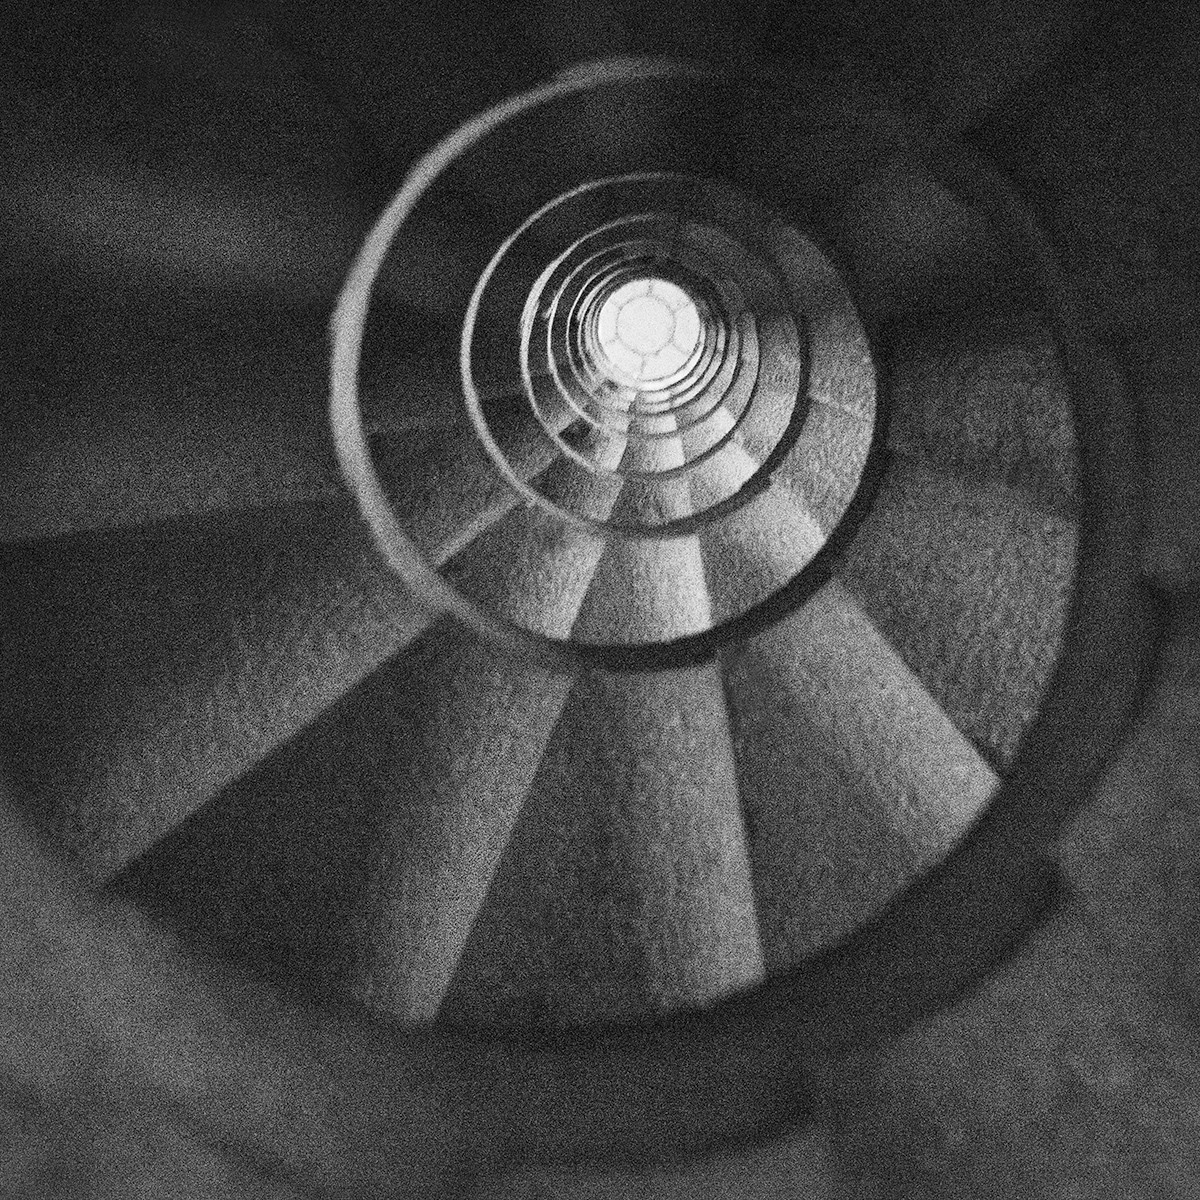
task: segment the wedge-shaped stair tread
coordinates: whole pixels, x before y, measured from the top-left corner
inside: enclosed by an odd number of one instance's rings
[[[16,350],[18,379],[4,401],[3,414],[12,435],[0,451],[0,466],[12,482],[0,504],[0,538],[10,540],[140,524],[166,517],[320,498],[343,490],[328,422],[329,358],[325,311],[295,310],[231,296],[202,309],[184,307],[169,316],[140,296],[135,306],[112,297],[113,312],[66,295],[61,303],[75,319],[37,311],[23,319],[48,327],[21,331]],[[464,425],[459,381],[428,377],[429,362],[416,351],[393,345],[361,384],[365,412],[388,411],[392,430]],[[34,297],[31,307],[52,305],[56,293]]]
[[[747,813],[768,961],[777,969],[854,927],[953,841],[973,816],[995,782],[991,772],[839,583],[830,583],[793,615],[723,655],[741,789]],[[724,612],[746,602],[747,589],[768,593],[794,574],[796,558],[812,558],[824,538],[797,495],[776,486],[703,535],[708,586],[715,612]]]
[[[704,527],[699,535],[711,605],[716,621],[736,616],[773,594],[809,564],[826,540],[821,529],[805,507],[803,499],[780,481],[722,519]],[[695,507],[702,508],[750,478],[757,464],[739,445],[731,444],[720,453],[699,466],[688,478]]]
[[[756,980],[762,972],[756,921],[720,678],[711,664],[698,669],[642,675],[591,673],[582,676],[571,693],[448,993],[440,1018],[456,1024],[552,1025],[627,1018],[707,1001]]]
[[[848,549],[839,570],[843,581],[956,725],[1003,767],[1012,761],[1021,734],[1031,721],[1058,652],[1073,583],[1077,533],[1073,520],[1047,513],[1021,492],[996,482],[979,484],[903,456],[892,461],[873,507]]]
[[[567,436],[570,445],[578,450],[587,460],[600,469],[612,471],[620,467],[628,448],[629,440],[626,433],[603,431],[588,427],[581,422],[568,431]]]
[[[804,317],[809,341],[808,396],[811,401],[838,407],[864,420],[873,420],[876,407],[876,377],[871,348],[845,281],[829,258],[809,239],[788,225],[774,231],[775,251],[787,268]]]
[[[399,659],[387,661],[186,818],[111,880],[110,891],[138,904],[188,941],[203,943],[278,984],[318,996],[347,994],[358,974],[363,950],[353,940],[363,894],[369,885],[371,857],[401,794],[389,772],[395,689],[406,677]]]
[[[121,886],[155,910],[252,963],[260,962],[292,986],[353,994],[381,1015],[402,1020],[431,1020],[507,840],[570,686],[569,677],[516,668],[456,625],[442,621],[401,656],[383,666],[253,773],[234,785],[126,872]]]
[[[696,459],[699,455],[714,449],[720,443],[727,440],[727,436],[736,424],[733,417],[723,405],[718,404],[704,419],[681,430],[680,436],[685,456],[689,461]]]
[[[521,500],[520,494],[498,473],[497,467],[463,421],[451,429],[416,429],[371,437],[370,449],[384,492],[403,529],[427,557],[438,562],[462,549],[484,530],[510,512]],[[519,476],[529,479],[549,468],[558,453],[547,440],[530,431],[510,460]]]
[[[712,622],[699,539],[695,534],[668,538],[630,538],[612,539],[599,564],[572,634],[577,640],[594,643],[648,643],[669,640],[706,630]],[[673,519],[691,514],[692,506],[686,479],[678,477],[654,480],[627,479],[613,510],[613,521]]]
[[[3,654],[2,744],[42,818],[89,871],[101,877],[144,850],[172,826],[301,728],[425,627],[429,621],[385,569],[347,500],[152,527],[9,546],[4,554],[10,608]]]
[[[780,970],[863,922],[919,870],[943,854],[972,821],[995,787],[996,778],[842,586],[834,580],[792,616],[723,655],[727,694],[768,970]]]
[[[800,498],[825,534],[830,534],[840,521],[859,486],[874,436],[874,424],[872,418],[816,399],[810,404],[800,433],[788,453],[772,472],[772,479],[783,484]],[[743,447],[759,463],[765,461],[775,446],[749,438],[739,427],[733,438],[734,443]]]
[[[804,363],[798,343],[805,336],[790,313],[785,315],[758,313],[756,319],[760,326],[761,339],[771,345],[767,355],[760,358],[749,403],[745,409],[727,402],[721,406],[726,416],[737,415],[740,435],[748,445],[757,449],[773,447],[785,433],[794,418],[798,400],[802,405],[805,386]]]
[[[805,497],[807,506],[826,534],[831,534],[843,517],[860,485],[875,433],[873,422],[822,403],[814,403],[809,410],[804,430],[793,453],[784,460],[778,474]]]
[[[508,516],[475,539],[459,557],[448,564],[447,578],[491,615],[499,616],[538,633],[559,639],[568,638],[607,544],[601,534],[565,525],[561,520],[532,505],[518,505]],[[552,500],[601,521],[609,515],[620,493],[621,481],[615,477],[593,476],[561,459],[537,480],[538,490]]]
[[[683,439],[678,435],[670,433],[676,428],[676,420],[672,414],[668,413],[638,422],[644,427],[630,438],[621,461],[621,468],[626,471],[655,472],[669,469],[682,465],[685,460]],[[635,427],[631,425],[631,434]]]
[[[993,477],[1028,491],[1046,506],[1070,513],[1078,504],[1078,465],[1071,407],[1062,368],[1042,316],[1007,305],[973,309],[952,320],[924,325],[901,336],[896,343],[888,443],[891,449],[955,469],[972,478]]]

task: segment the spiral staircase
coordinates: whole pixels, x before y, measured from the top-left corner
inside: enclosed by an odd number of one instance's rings
[[[284,3],[31,23],[15,53],[9,297],[1,738],[14,805],[6,814],[9,1141],[2,1195],[983,1196],[1192,1194],[1197,1079],[1178,970],[1164,974],[1163,937],[1178,921],[1131,866],[1165,794],[1194,794],[1196,624],[1187,281],[1146,270],[1141,291],[1088,265],[1084,222],[1048,181],[1088,135],[1040,115],[1039,96],[1072,95],[1113,28],[1011,6],[963,33],[943,18],[827,15],[804,32],[821,53],[779,53],[800,19],[765,8],[732,47],[723,16],[537,9],[511,27],[362,13],[359,25]],[[459,74],[439,83],[430,50],[455,40]],[[1185,863],[1188,824],[1154,851]]]

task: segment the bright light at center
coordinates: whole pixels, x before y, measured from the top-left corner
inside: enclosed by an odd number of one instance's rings
[[[674,338],[674,314],[666,302],[652,295],[635,297],[624,304],[617,316],[617,336],[622,343],[636,352],[649,355],[662,351]]]
[[[701,337],[700,319],[692,298],[678,285],[657,277],[642,277],[631,280],[615,290],[605,301],[598,316],[598,335],[603,356],[621,375],[651,384],[678,371],[696,351]]]

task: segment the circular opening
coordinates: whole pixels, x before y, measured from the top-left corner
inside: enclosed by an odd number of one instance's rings
[[[682,287],[665,279],[654,277],[637,277],[617,287],[603,302],[598,315],[597,328],[601,364],[614,379],[639,385],[651,385],[677,371],[696,352],[701,340],[701,322],[694,300]]]

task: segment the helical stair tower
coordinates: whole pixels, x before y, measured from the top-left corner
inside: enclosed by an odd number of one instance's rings
[[[829,1141],[853,1066],[974,994],[1069,907],[1055,851],[1129,728],[1149,679],[1165,600],[1145,580],[1139,418],[1130,378],[1105,355],[1040,216],[1003,169],[951,120],[751,64],[633,53],[572,63],[457,122],[356,212],[330,199],[325,228],[296,215],[320,189],[299,170],[264,219],[200,163],[171,184],[140,159],[83,158],[43,112],[63,80],[29,83],[26,180],[9,194],[19,298],[5,529],[4,747],[10,1046],[2,1072],[62,1139],[99,1095],[116,1125],[84,1124],[96,1161],[18,1140],[3,1195],[208,1196],[848,1196],[855,1140]],[[261,311],[255,237],[277,250],[282,227],[295,258],[287,323]],[[130,115],[97,101],[98,145]],[[98,245],[120,262],[116,270],[78,266]],[[71,86],[107,87],[89,56]],[[118,1136],[160,1121],[176,1141]],[[39,250],[43,229],[62,232],[55,258]],[[254,149],[288,166],[297,150]]]

